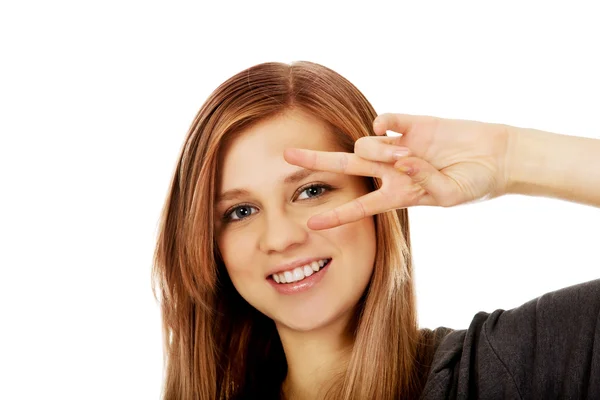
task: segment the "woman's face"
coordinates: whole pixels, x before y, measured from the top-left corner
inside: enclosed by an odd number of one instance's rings
[[[229,275],[236,289],[247,302],[281,326],[296,330],[309,331],[351,317],[354,307],[365,290],[373,269],[376,247],[374,220],[369,218],[328,230],[314,231],[307,228],[307,221],[311,216],[343,204],[368,192],[366,179],[355,176],[308,170],[287,163],[282,156],[285,148],[294,147],[325,151],[343,151],[336,143],[335,138],[323,122],[301,111],[295,110],[261,122],[245,130],[225,149],[216,208],[218,245]]]

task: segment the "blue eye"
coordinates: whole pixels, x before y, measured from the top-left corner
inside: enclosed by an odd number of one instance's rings
[[[312,185],[303,189],[302,189],[301,193],[298,197],[298,199],[302,200],[311,198],[318,197],[324,193],[327,188],[325,185]],[[305,198],[301,198],[303,193],[307,193]]]
[[[241,204],[227,210],[223,216],[223,222],[238,222],[245,219],[258,211],[257,208],[247,204]],[[325,192],[335,189],[327,184],[311,184],[299,189],[298,193],[300,194],[294,200],[301,200],[301,201],[314,199],[323,196]]]
[[[252,213],[251,209],[252,210],[256,210],[256,208],[248,205],[239,205],[241,206],[237,206],[229,211],[224,216],[226,220],[229,220],[234,221],[243,219],[251,215]]]

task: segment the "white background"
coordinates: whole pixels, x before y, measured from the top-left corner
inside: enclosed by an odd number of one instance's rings
[[[161,386],[162,356],[159,308],[151,292],[150,273],[157,223],[182,140],[196,112],[213,89],[233,74],[259,62],[309,60],[324,64],[348,78],[368,97],[378,112],[399,112],[502,123],[600,139],[598,124],[600,82],[598,53],[600,33],[595,6],[517,2],[458,2],[391,5],[375,1],[343,6],[323,1],[287,3],[236,2],[174,3],[118,1],[93,2],[7,1],[0,4],[0,399],[158,399]],[[466,328],[476,312],[515,307],[548,291],[600,277],[600,210],[557,200],[514,196],[450,209],[412,208],[410,212],[421,326]]]

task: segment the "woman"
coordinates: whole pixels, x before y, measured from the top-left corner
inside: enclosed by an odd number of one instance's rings
[[[392,115],[377,117],[374,109],[353,85],[335,72],[313,63],[301,62],[290,65],[275,63],[257,65],[230,78],[213,93],[196,116],[184,144],[164,210],[156,251],[155,277],[160,288],[165,338],[166,373],[164,391],[165,399],[311,398],[352,399],[444,398],[466,394],[489,398],[528,394],[540,396],[599,380],[597,346],[593,358],[562,358],[582,367],[581,374],[561,386],[533,386],[529,380],[536,369],[511,365],[531,358],[510,359],[501,351],[516,352],[520,345],[507,345],[533,333],[537,320],[530,317],[529,310],[477,315],[468,331],[418,329],[413,285],[407,207],[413,205],[452,205],[511,192],[556,195],[568,194],[573,200],[600,204],[598,191],[544,185],[548,178],[527,161],[528,150],[542,134],[499,125]],[[599,283],[564,290],[562,305],[566,306],[582,292],[600,297]],[[600,302],[593,298],[585,312],[577,315],[579,323],[588,326],[598,317]],[[569,342],[591,352],[594,330],[589,328]],[[593,163],[600,151],[597,141],[580,145]],[[378,137],[389,128],[404,134],[400,138]],[[552,137],[546,143],[563,147],[563,138]],[[543,307],[555,307],[553,300],[543,301]],[[523,331],[512,331],[521,322]],[[534,187],[530,178],[543,183]],[[497,335],[496,343],[485,335]],[[530,346],[535,337],[522,342]]]

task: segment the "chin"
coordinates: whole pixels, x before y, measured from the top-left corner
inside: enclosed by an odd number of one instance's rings
[[[296,320],[290,321],[279,321],[275,320],[276,326],[279,328],[283,328],[289,330],[300,332],[309,332],[313,331],[318,330],[323,327],[329,325],[325,322],[317,321],[300,321]]]
[[[306,315],[297,315],[293,317],[273,318],[278,329],[282,328],[299,332],[311,332],[316,331],[330,327],[342,325],[345,327],[350,320],[350,316],[348,310],[343,310],[336,312],[326,312],[326,310],[320,309],[318,314]]]

